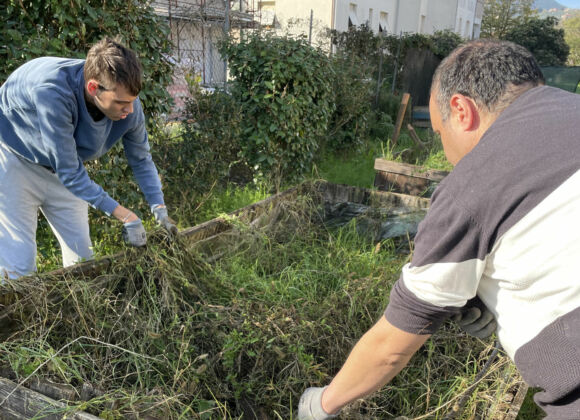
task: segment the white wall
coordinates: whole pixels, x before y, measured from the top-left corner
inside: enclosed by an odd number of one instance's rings
[[[455,24],[458,0],[445,0],[443,1],[430,1],[428,8],[428,26],[426,33],[432,34],[436,31],[443,30],[455,30]]]
[[[432,34],[436,31],[448,29],[454,30],[463,37],[478,37],[481,20],[483,0],[262,0],[263,11],[270,10],[279,24],[278,29],[282,31],[308,34],[309,30],[310,11],[313,11],[314,25],[313,37],[317,39],[317,32],[321,33],[323,28],[331,28],[340,31],[347,31],[349,27],[349,22],[357,26],[367,23],[376,34],[381,30],[391,34],[410,33]],[[296,24],[289,28],[287,22],[303,21],[301,25]]]
[[[310,32],[310,20],[312,12],[312,45],[327,48],[329,47],[329,40],[326,33],[327,28],[331,28],[333,24],[333,19],[332,0],[268,0],[264,1],[260,1],[262,17],[270,20],[270,16],[275,16],[275,29],[282,34],[297,35],[304,35],[309,38]]]
[[[474,23],[482,24],[480,19],[478,23],[476,20],[476,12],[477,0],[458,0],[457,11],[457,15],[454,29],[456,33],[457,33],[464,38],[468,39],[472,39],[474,34]]]
[[[392,33],[395,31],[396,8],[398,0],[335,0],[336,7],[335,22],[335,29],[339,31],[344,31],[348,30],[349,16],[351,21],[356,20],[357,25],[368,23],[371,29],[375,32],[379,32],[379,24],[383,30]],[[353,5],[356,10],[353,17]]]

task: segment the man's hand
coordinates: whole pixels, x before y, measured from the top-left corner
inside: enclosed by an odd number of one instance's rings
[[[151,207],[152,212],[158,224],[164,228],[172,235],[177,235],[178,230],[173,222],[168,216],[167,208],[161,204],[156,204]]]
[[[147,240],[146,237],[146,232],[140,219],[130,222],[124,223],[122,233],[124,241],[128,244],[136,247],[140,247],[145,245]]]
[[[452,317],[452,321],[456,322],[461,329],[470,335],[474,336],[481,339],[489,337],[497,329],[497,323],[492,313],[483,304],[479,307],[475,306],[467,306],[462,308],[460,312]]]
[[[323,420],[335,418],[337,415],[333,415],[326,413],[322,407],[322,395],[326,387],[310,387],[305,390],[300,399],[298,409],[298,420]]]

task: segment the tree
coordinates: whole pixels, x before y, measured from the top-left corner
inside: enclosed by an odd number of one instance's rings
[[[505,35],[512,29],[522,25],[532,18],[537,17],[537,12],[533,7],[534,0],[485,0],[484,7],[484,12],[482,20],[481,33],[481,38],[488,38],[505,39]]]
[[[550,16],[544,19],[532,18],[525,23],[514,27],[505,35],[504,39],[514,42],[523,46],[532,52],[541,66],[561,66],[565,65],[570,49],[564,38],[564,30],[557,27],[558,19]]]
[[[579,16],[567,19],[562,21],[562,26],[564,30],[564,35],[566,42],[570,48],[570,52],[567,64],[573,66],[580,66],[580,14]]]
[[[2,18],[5,27],[0,31],[0,85],[4,82],[8,75],[20,65],[29,60],[41,56],[54,56],[84,58],[91,45],[106,35],[112,36],[121,35],[123,42],[139,54],[147,82],[140,95],[148,115],[168,112],[171,99],[164,87],[171,81],[172,67],[167,58],[170,52],[169,29],[164,20],[155,14],[148,0],[47,0],[2,0],[7,2]]]

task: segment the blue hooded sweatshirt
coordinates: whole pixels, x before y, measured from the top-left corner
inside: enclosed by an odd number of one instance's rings
[[[99,158],[108,151],[122,138],[125,154],[141,189],[150,205],[164,204],[159,176],[151,157],[144,115],[139,99],[133,103],[134,112],[116,122],[106,117],[95,122],[87,110],[84,94],[84,60],[49,57],[44,57],[29,61],[14,71],[0,88],[0,144],[20,157],[33,163],[52,168],[60,180],[73,194],[109,215],[119,204],[104,191],[102,187],[89,178],[83,162]]]

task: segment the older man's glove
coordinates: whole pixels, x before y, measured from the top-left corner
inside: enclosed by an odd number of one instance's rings
[[[333,415],[326,413],[322,407],[322,395],[326,387],[310,387],[305,390],[300,399],[298,409],[298,420],[322,420],[331,419],[337,417],[337,414]]]
[[[122,234],[124,241],[128,244],[136,247],[140,247],[145,245],[147,240],[146,237],[146,232],[140,219],[123,224]]]
[[[178,233],[178,229],[174,223],[168,216],[167,208],[161,204],[157,204],[150,207],[157,223],[165,229],[172,235],[176,235]]]
[[[456,322],[461,329],[470,335],[474,336],[481,339],[489,337],[497,329],[497,323],[493,315],[481,301],[476,305],[470,306],[468,301],[468,305],[462,308],[458,314],[452,316],[452,321]]]

